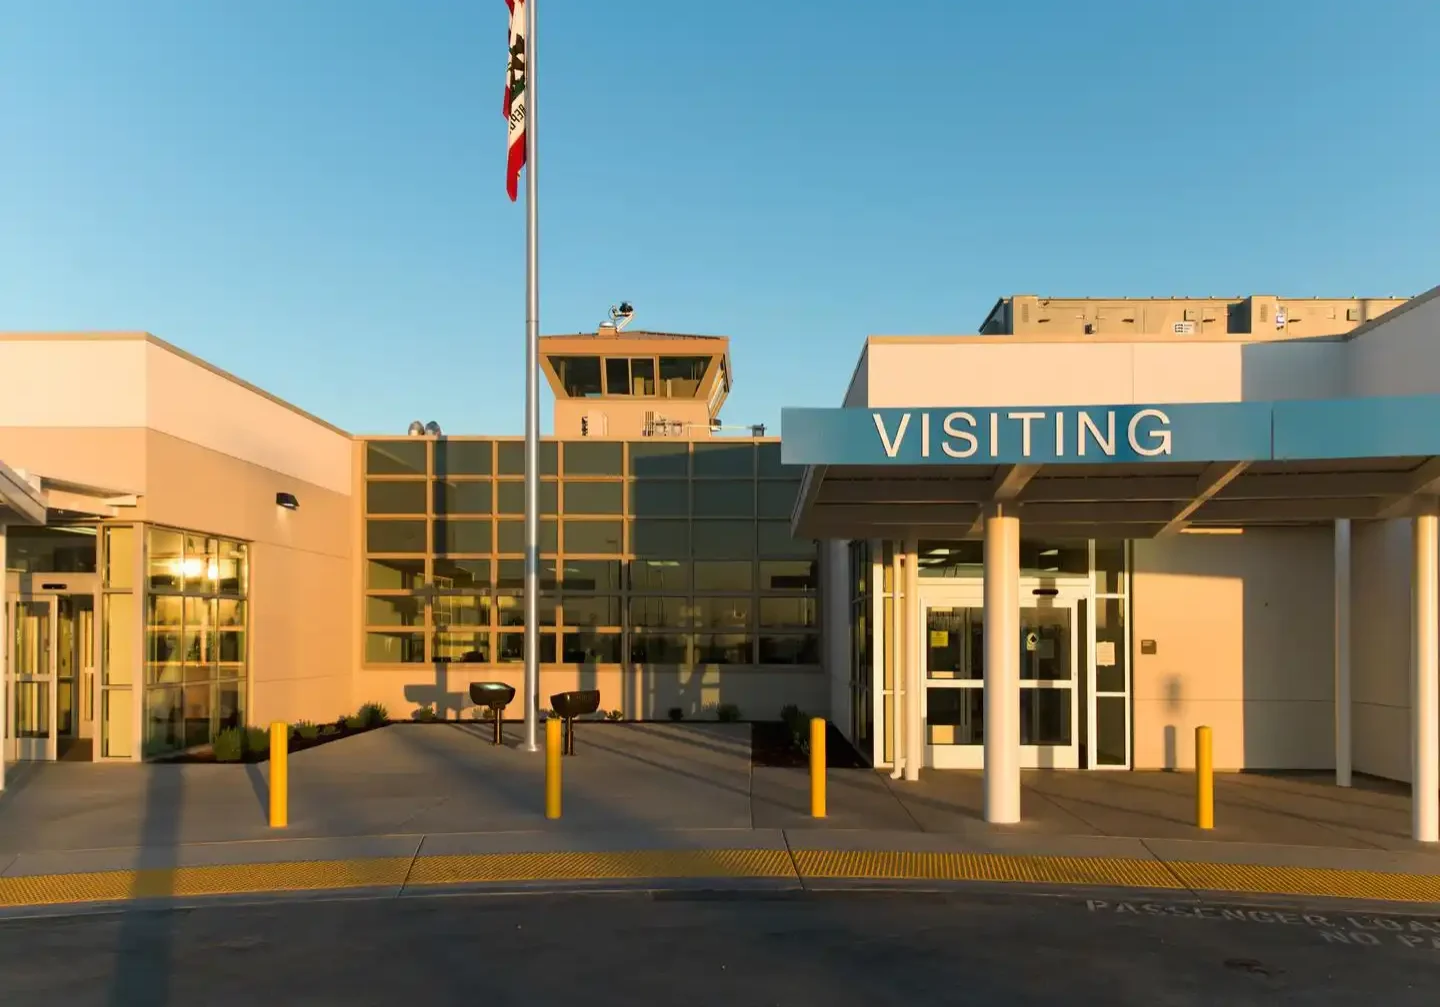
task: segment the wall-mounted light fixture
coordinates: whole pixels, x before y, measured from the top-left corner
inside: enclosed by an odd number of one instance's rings
[[[298,510],[299,504],[298,500],[295,495],[288,492],[278,492],[276,495],[276,504],[281,507],[290,510]]]

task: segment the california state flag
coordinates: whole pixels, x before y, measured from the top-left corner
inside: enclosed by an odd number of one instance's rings
[[[508,58],[504,106],[504,114],[508,123],[507,193],[511,201],[517,200],[519,175],[526,162],[526,89],[527,83],[526,30],[527,0],[505,0],[510,12]]]

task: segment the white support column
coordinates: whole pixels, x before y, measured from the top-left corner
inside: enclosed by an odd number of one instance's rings
[[[6,702],[9,685],[9,655],[12,649],[8,617],[7,562],[7,527],[0,523],[0,793],[5,789],[5,754],[8,749],[6,741],[9,731],[9,713]]]
[[[1334,525],[1334,592],[1335,748],[1336,786],[1350,787],[1352,783],[1351,670],[1351,523],[1349,519],[1338,519]]]
[[[920,624],[922,616],[919,593],[918,562],[918,542],[912,538],[904,541],[904,594],[905,598],[903,631],[905,642],[905,662],[903,668],[905,679],[905,724],[904,729],[906,749],[904,772],[905,781],[918,781],[924,760],[924,735],[922,710],[923,682]]]
[[[1432,501],[1427,513],[1415,517],[1413,522],[1412,653],[1411,687],[1412,759],[1412,832],[1414,840],[1432,843],[1440,841],[1440,682],[1440,585],[1440,542],[1437,538],[1437,516]]]
[[[984,521],[984,813],[986,822],[1006,824],[1019,822],[1021,816],[1019,678],[1020,619],[1019,606],[1019,519],[997,505]]]
[[[891,545],[891,603],[887,631],[893,663],[892,678],[891,730],[892,734],[891,746],[893,767],[892,779],[900,779],[903,774],[905,759],[904,703],[907,636],[902,632],[904,603],[903,574],[901,563],[902,544],[895,540]]]

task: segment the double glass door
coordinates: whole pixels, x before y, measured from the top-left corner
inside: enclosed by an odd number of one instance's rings
[[[65,756],[81,732],[81,721],[91,719],[93,676],[93,596],[87,595],[21,596],[13,602],[8,623],[12,628],[7,703],[6,758],[21,760],[54,760]]]
[[[984,676],[985,658],[983,585],[975,584],[927,590],[922,605],[923,618],[922,639],[924,687],[923,705],[927,765],[936,768],[983,768],[984,752]],[[1085,589],[1041,586],[1021,580],[1020,632],[1012,645],[1019,651],[1021,766],[1028,768],[1078,768],[1079,762],[1077,731],[1078,656],[1080,644],[1078,608]]]

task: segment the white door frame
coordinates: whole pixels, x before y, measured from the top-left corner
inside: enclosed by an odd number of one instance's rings
[[[1070,677],[1063,682],[1020,681],[1021,690],[1062,689],[1069,692],[1070,742],[1067,746],[1021,745],[1021,768],[1080,769],[1080,716],[1088,715],[1088,697],[1081,697],[1081,646],[1088,647],[1089,641],[1081,638],[1080,603],[1089,599],[1092,588],[1087,579],[1032,575],[1020,577],[1020,609],[1067,609],[1070,613]],[[930,679],[928,673],[929,648],[928,613],[931,608],[971,608],[983,610],[983,580],[977,579],[944,583],[922,581],[920,603],[915,608],[919,628],[922,693],[922,718],[928,719],[929,688],[948,688],[983,691],[983,679]],[[925,724],[925,766],[933,768],[982,769],[984,760],[984,745],[929,745],[929,726]]]
[[[37,760],[55,761],[57,757],[57,692],[58,688],[57,643],[58,608],[55,597],[50,594],[14,594],[8,615],[9,639],[4,642],[9,649],[10,658],[6,683],[6,709],[7,713],[5,758],[16,761]],[[47,702],[47,735],[42,738],[20,738],[17,733],[20,709],[18,685],[22,667],[30,663],[22,660],[19,644],[22,620],[20,612],[22,606],[39,606],[46,610],[45,646],[46,650],[45,668],[40,675],[26,675],[28,681],[38,682],[45,687]]]

